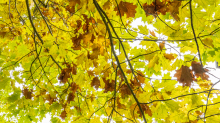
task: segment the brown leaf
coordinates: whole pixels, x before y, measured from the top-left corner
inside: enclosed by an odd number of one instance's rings
[[[137,77],[138,83],[135,78],[133,80],[129,80],[131,81],[131,87],[133,88],[137,87],[141,87],[141,84],[145,83],[145,81],[144,74],[142,72],[138,71],[136,72],[138,73],[136,77]]]
[[[67,68],[66,68],[62,70],[60,76],[58,78],[62,83],[66,83],[67,82],[69,77],[70,77],[70,73]]]
[[[70,5],[66,6],[66,9],[71,13],[75,13],[75,8],[76,4],[80,4],[81,3],[80,0],[69,0],[69,4]]]
[[[139,71],[137,71],[138,73],[137,80],[138,78],[139,82],[143,84],[144,82],[145,84],[145,78],[143,73]]]
[[[90,58],[91,60],[98,59],[98,57],[100,54],[100,47],[96,47],[92,49],[93,51],[93,52],[90,56]]]
[[[73,64],[73,67],[71,67],[72,71],[71,71],[73,75],[76,75],[77,73],[77,65]]]
[[[165,58],[170,60],[170,61],[175,59],[176,58],[172,55],[174,54],[168,54],[164,53],[164,56]]]
[[[156,18],[158,14],[159,16],[160,12],[162,15],[166,15],[167,12],[170,12],[170,15],[177,21],[179,21],[179,17],[178,16],[179,12],[179,8],[181,5],[181,1],[177,0],[169,1],[170,0],[165,1],[157,0],[153,2],[149,5],[147,3],[143,4],[143,7],[145,11],[146,16],[152,15]]]
[[[78,37],[76,36],[71,38],[73,43],[73,47],[71,47],[75,50],[81,50],[81,43],[80,45],[82,38],[83,40],[83,36],[81,33]]]
[[[71,88],[70,89],[73,93],[74,94],[77,90],[79,88],[78,85],[77,86],[75,82],[74,82],[72,83],[71,84]]]
[[[4,38],[7,32],[0,32],[0,36],[2,36]]]
[[[138,83],[134,77],[134,80],[130,80],[131,84],[132,89],[133,88],[137,87],[141,87],[141,84],[139,82]]]
[[[147,104],[141,104],[141,107],[144,112],[145,113],[149,115],[150,116],[152,116],[152,112]],[[142,113],[141,112],[139,109],[139,107],[137,112],[139,115],[139,117],[142,117]]]
[[[196,77],[200,77],[204,80],[208,80],[209,76],[204,72],[209,70],[205,69],[203,71],[203,69],[200,63],[195,61],[194,61],[191,63],[192,69],[194,72]]]
[[[95,39],[95,37],[93,33],[90,41],[92,43],[93,43]]]
[[[70,103],[70,101],[74,101],[74,99],[75,95],[73,93],[69,93],[68,95],[67,102]]]
[[[65,110],[63,111],[62,112],[60,116],[62,120],[65,120],[66,116],[66,114],[67,114]]]
[[[81,112],[81,108],[77,106],[74,106],[75,109],[79,112]]]
[[[153,2],[149,5],[147,3],[143,4],[143,7],[145,11],[146,16],[153,15],[155,17],[157,17],[157,13],[155,12],[158,12],[158,15],[160,13],[164,15],[166,14],[166,4],[165,6],[166,2],[167,1],[160,2],[160,0],[155,0],[157,1]],[[155,4],[156,2],[156,6]]]
[[[94,86],[97,91],[100,85],[100,81],[98,77],[94,77],[96,78],[93,78],[91,85],[93,87]]]
[[[153,37],[157,37],[156,36],[154,31],[150,31],[150,33]]]
[[[68,80],[69,77],[70,79],[70,73],[73,73],[71,74],[76,75],[77,71],[77,67],[74,63],[72,67],[71,66],[70,64],[65,63],[63,63],[67,65],[67,68],[62,69],[61,72],[60,76],[58,78],[62,83],[66,83]]]
[[[89,76],[94,76],[94,71],[90,70],[87,71],[87,72]]]
[[[121,81],[124,81],[124,78],[122,73],[120,69],[119,71],[118,69],[117,76],[119,76],[120,79],[121,77]]]
[[[31,99],[32,98],[32,94],[33,90],[31,88],[30,92],[29,89],[25,88],[26,89],[22,90],[22,92],[26,99]]]
[[[82,26],[82,21],[80,20],[76,20],[76,24],[72,23],[71,22],[71,27],[75,28],[75,30],[73,31],[77,32],[78,32],[78,31]]]
[[[165,41],[161,42],[163,43],[159,43],[159,47],[161,51],[163,49],[165,45]]]
[[[120,98],[118,96],[116,100],[117,100],[117,107],[120,109],[126,109],[126,106],[125,105],[120,103]]]
[[[134,5],[131,3],[121,1],[118,6],[117,8],[117,5],[114,9],[114,11],[117,11],[117,15],[120,15],[121,13],[121,16],[125,16],[123,15],[126,14],[128,19],[130,17],[135,17],[136,10],[134,10],[138,7],[135,5]],[[120,9],[120,14],[119,12]],[[119,11],[118,9],[119,7]]]
[[[49,100],[49,104],[51,104],[49,105],[54,104],[52,103],[56,101],[56,98],[51,97],[49,93],[48,95],[45,96],[47,97],[45,97],[48,102]]]
[[[108,10],[110,9],[111,3],[112,2],[108,1],[104,3],[106,4],[103,5],[103,9]]]
[[[131,91],[130,90],[126,84],[123,84],[120,89],[119,91],[121,94],[122,98],[123,98],[127,95],[131,95]]]
[[[42,7],[39,9],[43,9],[41,11],[43,15],[47,17],[48,16],[50,15],[49,10],[50,9]],[[58,11],[60,10],[58,8],[54,8]]]
[[[89,23],[90,21],[87,15],[83,14],[82,14],[84,18],[85,22],[86,21],[82,28],[84,32],[88,32],[89,30]]]
[[[196,111],[194,112],[198,115],[202,115],[204,113],[200,111]]]
[[[172,91],[166,91],[167,96],[168,95],[171,95],[172,93]]]
[[[168,2],[167,7],[168,9],[169,7],[168,12],[170,12],[170,15],[177,21],[181,20],[180,19],[178,16],[179,12],[179,8],[181,5],[181,1],[179,0],[173,0],[172,2]]]
[[[182,86],[191,86],[192,81],[193,83],[193,77],[194,79],[192,72],[193,71],[189,69],[189,67],[181,65],[183,66],[178,70],[176,70],[176,74],[175,72],[174,77],[177,77],[177,81],[178,81],[184,85]]]
[[[142,114],[138,106],[136,105],[138,104],[134,104],[130,106],[130,109],[132,116],[138,117],[134,114],[133,115],[134,111],[137,111],[137,115],[138,113],[140,118],[141,116],[142,118]],[[152,112],[147,104],[140,104],[142,109],[144,113],[149,114],[147,115],[152,116]]]
[[[107,81],[104,77],[103,80],[105,84],[105,89],[104,93],[107,93],[109,91],[114,91],[115,87],[115,81],[113,80],[110,82],[109,78]]]
[[[93,60],[93,65],[94,67],[98,67],[98,63],[97,60]]]
[[[133,72],[129,69],[130,70],[128,70],[125,72],[129,74]]]

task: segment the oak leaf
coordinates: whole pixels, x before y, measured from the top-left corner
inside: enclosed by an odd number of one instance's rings
[[[165,45],[165,41],[161,42],[163,43],[159,43],[159,47],[161,51],[163,49]]]
[[[138,74],[137,78],[139,81],[139,82],[143,84],[144,82],[145,84],[145,76],[142,72],[138,71],[137,70]]]
[[[82,14],[84,18],[85,22],[86,21],[82,28],[84,32],[87,32],[88,33],[90,29],[89,30],[90,27],[90,23],[94,23],[92,24],[96,23],[94,19],[95,18],[90,17],[89,19],[88,16],[86,14]]]
[[[175,72],[174,77],[177,77],[177,81],[179,81],[179,83],[182,83],[184,87],[185,86],[191,86],[191,84],[193,81],[194,76],[193,75],[192,70],[189,69],[189,67],[181,65],[183,66],[178,70],[176,70],[176,74]]]
[[[154,31],[150,31],[150,33],[153,37],[157,37],[156,36]]]
[[[0,32],[0,36],[2,36],[4,38],[7,33],[8,32]]]
[[[74,106],[75,109],[79,112],[81,112],[81,108],[77,106]]]
[[[62,120],[65,120],[66,116],[66,114],[67,114],[65,110],[63,111],[62,112],[60,116]]]
[[[118,69],[117,76],[119,76],[120,79],[121,77],[121,82],[124,81],[124,77],[120,69],[119,71]]]
[[[73,47],[71,47],[75,50],[81,50],[81,43],[80,45],[82,38],[83,40],[83,35],[81,34],[78,36],[72,37]]]
[[[94,71],[90,70],[87,71],[87,72],[89,76],[94,76]]]
[[[49,101],[50,106],[52,104],[53,104],[54,101],[55,103],[56,99],[56,98],[51,97],[50,94],[47,94],[45,98],[48,102]]]
[[[73,93],[69,93],[68,95],[67,102],[70,103],[70,101],[74,101],[74,99],[75,95]]]
[[[90,58],[91,60],[98,59],[98,57],[100,54],[100,47],[96,47],[92,49],[93,52],[90,56]]]
[[[125,105],[120,103],[120,98],[118,96],[116,100],[117,100],[117,107],[120,109],[126,109],[126,106]]]
[[[151,68],[155,66],[155,64],[158,64],[159,58],[156,54],[150,61],[148,64],[148,67]]]
[[[137,111],[137,114],[139,114],[139,117],[142,117],[142,114],[138,106],[136,105],[138,104],[132,104],[130,107],[130,111],[132,115],[132,116],[137,117],[134,113],[133,115],[134,111]],[[140,104],[141,106],[142,111],[150,116],[152,116],[152,112],[147,104]]]
[[[170,61],[175,59],[176,58],[172,55],[174,54],[168,54],[164,53],[164,56],[165,58],[170,60]]]
[[[194,112],[198,115],[202,115],[204,113],[202,112],[197,110],[197,111]]]
[[[121,13],[121,16],[125,16],[123,15],[126,14],[128,19],[130,17],[135,17],[136,10],[134,10],[138,7],[135,5],[134,5],[131,3],[121,1],[118,6],[117,8],[117,5],[114,9],[114,11],[117,11],[117,14],[115,15],[120,15]]]
[[[141,107],[144,112],[150,116],[152,116],[152,112],[147,104],[141,104]],[[142,117],[142,114],[140,110],[138,109],[137,113],[139,114],[139,117]]]
[[[110,9],[111,2],[109,1],[105,2],[105,4],[103,6],[104,9],[106,10]]]
[[[81,89],[77,86],[79,85],[75,85],[77,84],[74,82],[72,84],[71,82],[70,88],[71,86],[70,91],[71,89],[72,93],[74,93],[78,90],[76,89]]]
[[[209,76],[204,72],[209,70],[205,69],[203,69],[200,63],[195,61],[194,61],[191,63],[192,69],[193,70],[196,77],[200,77],[204,80],[208,80]]]
[[[170,15],[177,21],[179,21],[179,17],[178,16],[179,12],[179,8],[181,5],[181,1],[177,0],[169,1],[170,0],[165,1],[157,0],[153,2],[149,5],[147,3],[143,4],[143,7],[145,11],[146,16],[152,15],[156,18],[158,14],[159,16],[160,12],[162,15],[166,15],[166,12],[170,12]]]
[[[70,5],[66,6],[66,9],[71,13],[75,13],[75,8],[76,4],[80,4],[81,3],[80,0],[69,0],[69,4]]]
[[[31,99],[32,98],[32,94],[33,90],[28,91],[30,90],[26,88],[27,89],[22,90],[22,92],[26,99]]]
[[[60,76],[58,78],[62,83],[66,83],[68,80],[69,77],[70,79],[70,73],[74,74],[75,76],[76,74],[76,70],[77,68],[75,64],[74,63],[72,68],[69,64],[67,64],[67,68],[62,69],[61,72]]]
[[[146,16],[153,15],[156,19],[157,15],[158,12],[158,14],[161,13],[164,15],[166,14],[166,8],[167,10],[165,3],[166,5],[166,1],[162,1],[162,2],[159,0],[155,0],[157,1],[153,2],[149,5],[147,3],[143,4],[143,7],[145,11]],[[156,3],[156,6],[155,4]]]
[[[93,79],[91,83],[92,88],[94,86],[97,91],[100,85],[100,81],[98,77],[96,77],[94,78]]]
[[[103,80],[105,84],[105,89],[104,93],[107,93],[109,91],[114,91],[115,87],[115,81],[113,80],[110,82],[109,78],[107,81],[104,77]]]
[[[130,80],[131,84],[132,89],[133,88],[137,87],[141,87],[141,84],[139,82],[138,83],[134,77],[134,80]]]
[[[170,11],[170,15],[177,21],[181,20],[180,19],[178,15],[179,13],[179,8],[181,5],[181,1],[179,0],[174,0],[171,2],[172,1],[168,2],[167,6],[168,10],[169,13]]]
[[[213,42],[214,41],[210,38],[206,38],[202,40],[203,44],[207,46],[208,47],[213,48],[214,47]]]
[[[129,88],[126,84],[123,84],[120,89],[119,91],[121,94],[122,98],[125,98],[125,96],[130,95],[131,95],[131,92]]]

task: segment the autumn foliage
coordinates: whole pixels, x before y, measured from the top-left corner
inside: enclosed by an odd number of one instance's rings
[[[214,74],[216,69],[209,66],[210,62],[220,63],[220,31],[219,23],[220,15],[219,0],[137,0],[51,0],[0,0],[0,109],[0,122],[42,122],[46,114],[50,114],[52,123],[68,122],[79,123],[99,122],[108,123],[112,122],[121,123],[145,122],[186,123],[200,123],[204,122],[211,123],[220,122],[219,113],[220,92],[218,88],[219,76]]]

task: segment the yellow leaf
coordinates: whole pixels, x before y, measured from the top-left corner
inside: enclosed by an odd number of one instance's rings
[[[172,54],[168,54],[164,53],[164,56],[165,58],[170,60],[170,61],[175,59],[174,55]]]
[[[139,28],[137,29],[141,30],[139,32],[143,34],[148,35],[148,30],[146,25],[144,26],[141,25],[137,27]]]
[[[155,64],[158,64],[158,60],[159,60],[158,56],[154,56],[153,59],[151,59],[148,65],[149,69],[150,68],[154,67]]]
[[[209,46],[207,47],[213,48],[214,47],[213,42],[214,41],[210,38],[206,38],[201,41],[206,45],[205,47],[206,47]]]
[[[58,47],[54,45],[50,48],[49,53],[49,54],[53,56],[55,58],[56,58],[59,52],[58,51]]]

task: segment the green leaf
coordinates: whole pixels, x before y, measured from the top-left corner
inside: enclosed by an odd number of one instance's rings
[[[61,123],[61,120],[57,117],[53,117],[53,119],[52,117],[50,121],[53,123]]]
[[[192,105],[193,107],[196,106],[203,104],[202,100],[201,102],[201,97],[197,95],[192,95],[191,98],[192,101]]]
[[[7,101],[12,103],[16,101],[20,98],[20,93],[14,93],[8,97],[7,100]]]
[[[137,29],[141,30],[139,32],[143,34],[148,35],[149,31],[148,33],[148,29],[147,26],[144,26],[141,25],[137,27],[139,28]]]
[[[0,85],[0,90],[3,89],[7,88],[5,87],[8,86],[10,84],[10,80],[12,80],[8,77],[6,77],[0,76],[0,83],[1,87]]]
[[[164,105],[160,103],[160,104],[157,105],[156,109],[157,109],[155,113],[157,113],[159,118],[163,119],[167,117],[168,113],[168,111],[165,105]]]
[[[179,106],[178,102],[176,102],[172,100],[168,101],[165,101],[166,106],[173,112],[178,112],[179,110]]]
[[[26,45],[24,44],[22,44],[17,47],[18,51],[17,54],[21,57],[25,55],[30,52],[30,51]]]

